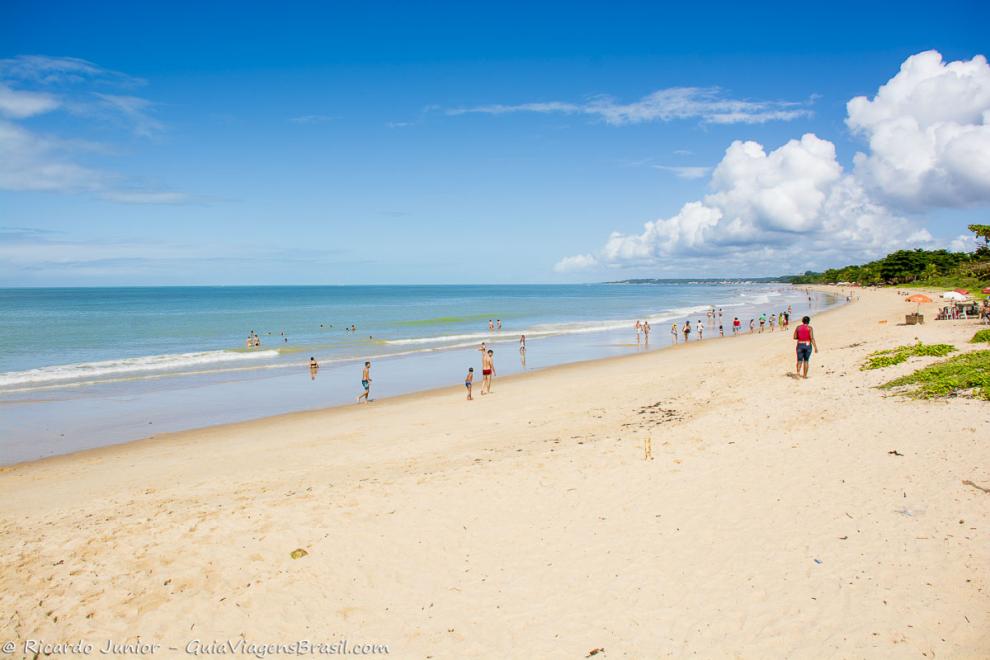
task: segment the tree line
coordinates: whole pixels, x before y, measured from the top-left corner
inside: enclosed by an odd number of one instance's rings
[[[946,275],[980,275],[986,273],[986,267],[990,261],[990,225],[974,225],[968,227],[982,243],[975,252],[952,252],[945,250],[899,250],[877,260],[865,264],[829,269],[820,273],[810,271],[786,279],[795,284],[810,284],[848,282],[862,285],[903,284],[927,280]]]

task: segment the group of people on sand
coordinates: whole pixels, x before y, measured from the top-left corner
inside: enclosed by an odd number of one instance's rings
[[[481,395],[491,394],[493,381],[496,374],[494,362],[494,351],[487,347],[486,343],[482,342],[478,350],[481,354],[482,360],[482,376]],[[473,400],[474,367],[469,367],[464,383],[467,391],[466,400]],[[525,335],[520,336],[520,351],[525,352]]]
[[[791,338],[796,341],[796,365],[795,372],[797,376],[807,378],[811,354],[819,352],[809,316],[804,316],[800,325],[796,327]],[[672,343],[678,344],[682,335],[685,343],[689,342],[693,333],[701,341],[704,337],[705,323],[699,318],[693,327],[689,318],[681,327],[675,320],[670,329]],[[786,310],[775,314],[762,313],[758,319],[760,334],[767,329],[772,333],[778,328],[782,331],[788,329],[792,308],[789,304]],[[724,336],[724,326],[722,322],[722,310],[713,308],[706,314],[710,325],[717,320],[719,336]],[[732,319],[731,330],[733,336],[743,332],[741,320],[737,316]],[[757,319],[750,318],[748,325],[749,333],[755,333]],[[637,337],[641,329],[640,321],[636,321]]]
[[[788,328],[792,309],[789,304],[786,311],[774,313],[761,313],[758,318],[750,318],[748,322],[748,332],[755,333],[758,322],[760,334],[768,329],[773,333],[777,328],[784,330]],[[682,335],[685,343],[690,342],[692,333],[696,336],[696,340],[703,340],[706,326],[702,319],[698,319],[693,327],[689,318],[681,327],[676,321],[672,323],[670,331],[672,343],[678,344]],[[720,337],[725,337],[725,330],[723,322],[723,312],[721,308],[717,310],[713,307],[708,311],[707,315],[709,326],[714,328],[717,320],[717,330]],[[734,316],[730,328],[732,335],[743,333],[743,325],[739,317]]]
[[[487,347],[486,343],[482,342],[478,350],[481,354],[482,360],[482,374],[481,395],[486,395],[492,393],[493,380],[496,374],[494,362],[494,350]],[[363,390],[357,397],[357,403],[373,401],[370,397],[370,389],[372,381],[371,373],[371,361],[366,361],[362,372],[361,383]],[[464,382],[467,392],[467,400],[473,400],[474,368],[469,366]],[[314,378],[319,366],[315,358],[310,357],[310,371]],[[525,335],[520,336],[520,352],[525,352]]]
[[[807,378],[812,351],[817,353],[818,349],[813,330],[810,324],[810,317],[804,316],[801,324],[795,328],[791,338],[796,341],[796,359],[795,376]],[[481,353],[481,366],[482,372],[481,395],[491,394],[496,371],[494,361],[494,351],[483,341],[477,350]],[[699,318],[693,328],[690,320],[685,320],[683,327],[674,322],[671,327],[672,343],[679,343],[679,335],[683,334],[684,343],[689,342],[692,334],[697,334],[697,340],[703,340],[705,325]],[[768,326],[772,332],[776,326],[783,330],[789,327],[789,318],[792,312],[789,305],[786,311],[775,314],[761,314],[759,318],[760,333]],[[361,378],[362,391],[357,398],[358,403],[370,401],[371,373],[371,361],[365,361]],[[475,367],[469,367],[464,379],[464,384],[467,391],[466,400],[473,400],[473,392]],[[638,337],[642,334],[647,342],[651,329],[648,321],[637,321],[634,326]],[[718,327],[720,336],[725,336],[722,322],[722,309],[712,309],[708,317],[710,322],[719,321]],[[731,328],[733,335],[742,333],[742,321],[737,317],[733,317]],[[311,374],[314,379],[319,366],[315,358],[311,356],[309,364]],[[526,336],[521,334],[519,341],[519,352],[524,355],[526,349]],[[755,332],[756,320],[751,318],[749,322],[749,333]],[[252,336],[256,337],[252,330]]]
[[[762,313],[759,318],[759,332],[762,333],[766,329],[773,333],[777,328],[785,331],[789,326],[789,322],[792,311],[790,304],[786,311],[775,313]],[[752,330],[752,320],[751,322],[751,332]]]

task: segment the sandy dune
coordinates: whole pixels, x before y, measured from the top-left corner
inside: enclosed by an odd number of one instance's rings
[[[189,640],[382,643],[398,658],[582,658],[603,647],[597,657],[990,658],[990,494],[962,481],[990,488],[990,403],[960,399],[927,403],[888,395],[871,387],[932,359],[869,372],[857,370],[866,353],[920,338],[970,348],[973,321],[898,326],[909,306],[892,291],[862,291],[862,300],[814,320],[820,347],[808,382],[791,379],[793,343],[784,332],[729,338],[630,357],[562,367],[496,382],[495,394],[466,403],[461,387],[373,403],[178,434],[0,470],[0,640],[144,640],[162,644],[158,657],[182,657]],[[650,438],[654,460],[644,460],[644,442]]]

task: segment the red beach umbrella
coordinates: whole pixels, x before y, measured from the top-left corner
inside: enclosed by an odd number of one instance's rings
[[[984,294],[990,295],[990,287],[988,287],[981,290],[981,293]]]
[[[958,288],[953,290],[963,295],[969,295],[969,290]]]

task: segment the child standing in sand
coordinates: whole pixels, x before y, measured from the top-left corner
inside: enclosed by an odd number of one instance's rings
[[[474,371],[473,367],[470,367],[467,374],[465,378],[465,386],[467,390],[467,400],[473,400],[472,393]]]
[[[357,402],[360,403],[362,398],[367,402],[370,401],[369,395],[370,393],[370,385],[372,380],[370,376],[371,361],[366,361],[364,365],[361,384],[365,391],[357,397]]]

